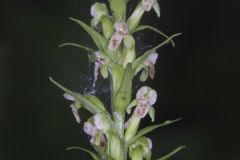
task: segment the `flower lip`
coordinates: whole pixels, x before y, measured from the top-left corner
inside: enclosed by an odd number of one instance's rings
[[[138,102],[136,109],[134,111],[134,115],[138,116],[136,117],[144,118],[148,112],[150,107],[151,106],[155,104],[157,100],[157,92],[149,87],[145,86],[141,87],[138,91],[136,95],[136,98]]]
[[[154,66],[157,60],[158,56],[158,54],[154,52],[155,53],[151,53],[144,62],[144,64],[147,68],[148,66],[150,70],[150,77],[152,80],[155,76],[155,67]]]
[[[122,41],[123,37],[120,33],[116,32],[112,35],[108,48],[110,51],[116,51],[117,49],[120,45]]]
[[[119,33],[123,36],[127,36],[128,34],[128,27],[126,23],[124,22],[116,22],[114,25],[114,27],[115,31]]]
[[[96,51],[95,53],[96,59],[97,57],[97,62],[99,62],[101,64],[106,64],[107,62],[106,58],[104,57],[100,51]]]
[[[77,123],[79,124],[81,121],[78,111],[78,110],[74,105],[70,105],[70,106],[72,110],[72,112],[75,118]]]

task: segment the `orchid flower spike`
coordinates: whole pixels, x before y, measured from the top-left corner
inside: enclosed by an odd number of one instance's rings
[[[77,123],[80,123],[81,121],[78,111],[78,109],[82,108],[81,107],[81,103],[77,101],[76,101],[75,97],[72,96],[66,93],[62,96],[64,96],[64,98],[70,101],[73,101],[74,103],[70,105],[70,107],[72,110],[72,112],[75,118]]]

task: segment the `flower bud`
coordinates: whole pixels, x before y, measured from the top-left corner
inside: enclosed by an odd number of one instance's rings
[[[98,17],[99,18],[104,15],[108,15],[108,11],[106,5],[103,3],[95,2],[97,3],[94,3],[91,7],[91,14],[94,18]]]
[[[123,50],[123,54],[122,52],[120,59],[120,63],[124,66],[122,67],[126,67],[128,63],[130,63],[134,61],[136,57],[135,46],[135,41],[133,37],[134,36],[128,35],[125,39],[124,37],[123,45],[124,43]]]
[[[141,73],[139,78],[141,82],[145,82],[147,79],[149,75],[149,69],[148,68],[144,68],[142,72]]]
[[[132,160],[147,159],[151,159],[152,142],[149,138],[143,137],[142,137],[138,139],[134,144],[130,145],[129,150],[129,156],[130,156]]]
[[[123,37],[120,33],[116,32],[112,35],[112,36],[109,43],[108,49],[111,51],[116,51],[120,45],[122,41]]]

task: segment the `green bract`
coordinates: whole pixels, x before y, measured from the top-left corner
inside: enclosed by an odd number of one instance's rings
[[[50,77],[51,82],[53,83],[64,92],[64,97],[71,102],[70,107],[77,123],[83,126],[83,130],[88,136],[90,142],[95,152],[79,147],[71,147],[66,150],[76,149],[81,150],[89,154],[95,160],[129,160],[151,160],[152,151],[152,141],[145,137],[146,134],[160,127],[169,125],[180,120],[166,121],[161,124],[149,126],[139,130],[140,124],[147,115],[149,115],[153,123],[156,115],[155,110],[156,106],[154,106],[157,101],[157,92],[149,86],[140,86],[135,94],[133,91],[134,86],[133,81],[136,77],[142,82],[146,81],[149,78],[154,79],[156,70],[154,66],[157,62],[158,55],[157,50],[170,42],[174,47],[175,45],[173,38],[181,34],[175,34],[171,36],[166,35],[161,31],[154,27],[140,24],[143,15],[148,12],[154,10],[159,18],[160,16],[160,6],[157,0],[139,0],[135,9],[128,18],[126,12],[129,0],[108,0],[109,5],[103,3],[97,2],[93,4],[90,11],[92,18],[91,23],[86,23],[74,18],[69,19],[78,24],[82,29],[88,33],[96,47],[96,50],[83,45],[75,43],[64,43],[58,47],[70,46],[77,47],[86,51],[86,53],[90,53],[88,57],[90,62],[94,63],[94,68],[93,73],[94,79],[93,88],[97,84],[97,80],[100,74],[102,78],[110,81],[110,106],[107,106],[98,97],[92,94],[83,94],[72,91],[58,83]],[[137,53],[136,44],[138,43],[133,34],[144,30],[149,29],[157,33],[165,39],[163,42],[143,53]],[[85,109],[93,115],[83,123],[80,123],[79,109]],[[158,160],[166,160],[170,158],[185,147],[181,146],[167,155]],[[126,121],[126,113],[130,115]]]

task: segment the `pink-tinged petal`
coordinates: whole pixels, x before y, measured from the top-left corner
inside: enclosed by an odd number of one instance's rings
[[[152,8],[154,4],[155,2],[156,4],[156,0],[142,0],[142,3],[144,11],[150,11]]]
[[[70,106],[72,110],[72,112],[75,118],[77,123],[79,124],[81,121],[78,111],[78,109],[73,105]]]
[[[156,53],[151,53],[144,62],[144,64],[147,68],[148,66],[150,71],[149,75],[150,73],[150,77],[152,80],[155,76],[155,66],[154,66],[157,60],[158,56],[158,54]]]
[[[148,87],[147,86],[143,86],[137,91],[136,98],[139,102],[140,99],[140,101],[145,99],[145,95],[148,91]]]
[[[95,135],[96,131],[96,127],[92,124],[89,122],[85,122],[84,125],[84,132],[89,135],[91,136]]]
[[[158,53],[151,53],[144,62],[145,67],[146,66],[149,66],[150,64],[154,64],[152,65],[156,64],[157,59],[158,57]]]
[[[106,64],[107,62],[105,57],[103,57],[101,52],[100,51],[96,51],[95,53],[96,59],[97,57],[97,62],[101,64]]]
[[[74,97],[67,93],[66,93],[62,95],[64,96],[63,97],[68,100],[71,101],[75,101],[75,97]]]
[[[123,39],[123,37],[120,33],[116,32],[112,35],[110,42],[109,43],[108,49],[111,51],[116,51],[120,45]]]
[[[94,118],[94,123],[97,129],[98,129],[104,132],[110,129],[111,127],[111,125],[107,117],[103,114],[96,114],[95,116],[94,114],[93,120]]]
[[[152,90],[148,92],[149,101],[148,99],[149,105],[154,105],[156,103],[157,99],[157,92],[154,90]]]

